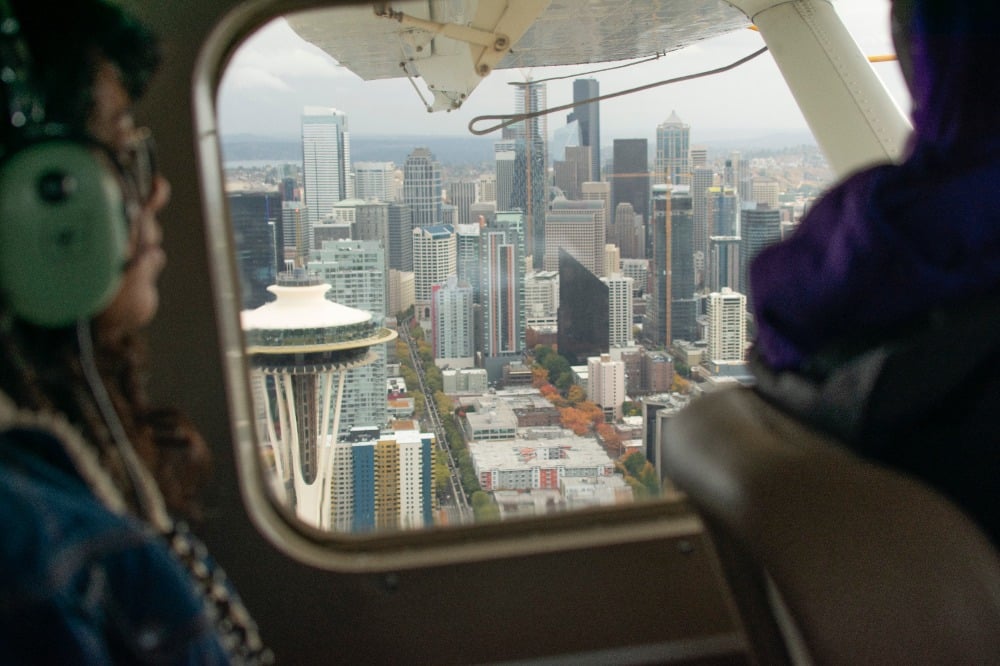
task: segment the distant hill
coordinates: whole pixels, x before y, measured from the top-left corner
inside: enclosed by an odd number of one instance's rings
[[[353,162],[370,161],[391,161],[401,166],[414,147],[428,147],[443,166],[458,166],[488,164],[493,162],[493,147],[496,137],[403,135],[395,136],[351,136],[351,158]],[[792,147],[817,145],[809,131],[777,131],[715,130],[693,135],[691,144],[707,146],[711,155],[721,156],[737,149],[749,155],[757,152],[776,151]],[[224,161],[284,161],[297,162],[301,160],[301,139],[296,136],[279,137],[241,134],[222,137]],[[602,146],[603,155],[613,155],[612,143]],[[651,155],[655,150],[655,143],[650,141]],[[561,159],[563,155],[554,155],[549,160]]]
[[[748,152],[781,150],[786,148],[802,146],[816,146],[816,140],[808,130],[790,131],[760,131],[751,133],[744,131],[717,131],[705,131],[706,138],[702,139],[695,135],[690,142],[694,145],[703,145],[712,153],[717,155],[737,151]]]
[[[391,161],[401,166],[414,147],[428,147],[442,165],[464,165],[492,162],[494,138],[484,137],[410,136],[380,136],[376,137],[351,135],[351,162],[374,161]],[[227,162],[252,160],[301,161],[301,140],[297,137],[269,137],[241,134],[223,137],[222,142],[224,158]]]

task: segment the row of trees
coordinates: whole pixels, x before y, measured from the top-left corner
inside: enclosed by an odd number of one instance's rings
[[[463,487],[471,502],[476,493],[481,491],[468,448],[456,417],[453,402],[443,391],[443,379],[440,369],[435,365],[431,346],[418,322],[412,321],[401,325],[410,325],[410,336],[416,344],[416,352],[424,370],[424,380],[427,390],[431,392],[447,442],[440,443],[442,447],[446,444],[457,464]],[[412,365],[408,347],[404,341],[397,340],[397,356],[401,362],[401,373],[407,385],[409,395],[415,398],[415,416],[422,419],[426,412],[426,396],[414,389],[420,385],[416,370]],[[448,484],[451,472],[446,462],[442,459],[435,462],[434,475],[435,488],[442,489]],[[474,503],[474,511],[478,512]]]
[[[586,390],[573,382],[572,371],[568,360],[558,354],[550,347],[538,344],[534,350],[534,363],[532,367],[533,386],[560,411],[561,425],[579,435],[587,434],[606,421],[601,407],[586,399]],[[559,386],[566,385],[564,389]]]
[[[587,401],[583,387],[573,384],[570,374],[570,386],[562,391],[550,381],[554,373],[558,373],[557,382],[563,377],[563,366],[569,373],[569,362],[549,347],[539,345],[534,348],[533,382],[536,387],[559,409],[562,425],[581,435],[593,429],[601,439],[606,449],[617,456],[616,468],[620,471],[631,488],[636,499],[657,496],[660,491],[660,481],[654,466],[648,462],[642,451],[635,451],[622,458],[624,450],[624,440],[612,424],[606,422],[603,410],[593,402]],[[625,407],[626,414],[641,415],[641,407],[638,403],[628,402]]]

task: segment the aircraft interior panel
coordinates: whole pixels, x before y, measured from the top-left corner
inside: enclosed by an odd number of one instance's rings
[[[247,366],[239,322],[239,301],[214,108],[223,69],[241,40],[276,16],[287,14],[294,29],[332,50],[364,25],[374,43],[343,56],[342,64],[364,77],[399,77],[398,23],[375,17],[372,3],[320,3],[303,0],[179,0],[165,4],[121,0],[163,36],[165,64],[137,113],[157,131],[163,171],[171,177],[173,197],[164,222],[169,267],[161,281],[161,314],[151,331],[152,396],[180,404],[200,426],[214,453],[214,485],[209,489],[204,537],[216,558],[226,567],[281,663],[665,663],[720,664],[752,663],[743,623],[713,546],[683,499],[511,525],[491,525],[369,537],[322,534],[296,521],[270,498],[256,446]],[[749,19],[725,1],[608,2],[551,2],[499,67],[610,60],[674,50],[714,34],[746,27]],[[313,9],[344,6],[337,19],[314,21]],[[648,27],[638,35],[620,30],[635,23]],[[428,3],[373,3],[379,5],[424,6]]]

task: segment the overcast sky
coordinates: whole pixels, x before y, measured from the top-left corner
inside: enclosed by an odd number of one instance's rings
[[[467,135],[466,125],[475,115],[513,112],[513,89],[507,81],[522,81],[526,75],[539,79],[562,74],[583,74],[596,65],[525,70],[497,70],[478,86],[460,111],[429,114],[406,78],[365,83],[316,47],[299,38],[283,20],[277,20],[256,33],[240,49],[225,74],[220,92],[220,124],[223,134],[250,133],[258,135],[292,137],[299,135],[301,111],[305,105],[332,106],[347,113],[352,135],[404,134]],[[699,80],[665,86],[601,103],[602,143],[617,138],[653,136],[656,127],[674,111],[692,127],[692,142],[723,137],[736,129],[750,134],[805,129],[806,125],[771,58],[766,54],[735,70]],[[603,94],[724,65],[760,48],[764,42],[756,32],[740,30],[672,53],[656,61],[598,76]],[[893,52],[888,25],[889,0],[838,0],[833,4],[865,54],[885,54]],[[875,64],[875,70],[904,109],[909,108],[904,85],[895,63]],[[548,83],[548,107],[572,102],[572,78]],[[549,116],[549,133],[565,124],[566,111]]]

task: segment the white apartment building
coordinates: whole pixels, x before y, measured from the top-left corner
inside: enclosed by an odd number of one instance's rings
[[[450,275],[457,275],[457,245],[456,236],[452,227],[445,225],[434,225],[436,226],[414,228],[412,232],[413,246],[413,260],[415,287],[415,297],[419,319],[426,320],[430,317],[430,305],[433,286],[444,283]]]
[[[631,346],[633,342],[632,330],[633,324],[633,278],[617,274],[611,277],[601,278],[608,287],[609,293],[609,346]]]
[[[609,354],[602,354],[600,357],[588,357],[587,395],[589,400],[602,407],[608,420],[614,422],[622,418],[622,405],[626,399],[625,363],[621,361],[614,361]]]
[[[708,332],[708,361],[743,361],[746,344],[746,296],[729,288],[724,288],[719,292],[713,292],[708,296],[707,311],[709,323]]]

